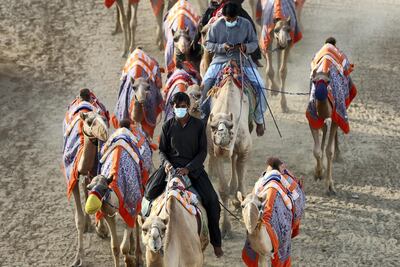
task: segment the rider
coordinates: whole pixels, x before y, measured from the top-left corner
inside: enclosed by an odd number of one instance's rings
[[[243,72],[251,83],[253,87],[257,90],[257,104],[255,108],[254,117],[257,126],[256,131],[258,136],[264,135],[264,113],[266,109],[266,93],[263,91],[265,87],[263,81],[251,59],[240,54],[244,53],[248,54],[254,52],[258,45],[258,40],[256,34],[248,20],[238,16],[240,8],[238,5],[229,2],[223,6],[222,12],[224,17],[216,21],[210,28],[206,42],[206,49],[214,54],[213,60],[203,78],[204,87],[203,92],[203,102],[201,107],[202,117],[205,121],[208,117],[210,112],[210,104],[207,98],[207,94],[214,84],[216,80],[216,76],[223,67],[225,63],[232,59],[238,63],[242,63]]]
[[[174,95],[172,100],[175,116],[163,124],[161,135],[159,148],[161,161],[161,165],[158,171],[148,181],[145,191],[145,199],[152,200],[159,196],[164,190],[167,184],[165,180],[166,174],[173,168],[177,169],[177,174],[189,177],[192,185],[199,195],[206,211],[208,220],[208,226],[210,234],[210,242],[214,248],[214,252],[217,257],[223,256],[223,251],[221,247],[221,233],[219,228],[220,208],[217,195],[203,165],[207,155],[207,139],[205,130],[205,126],[202,121],[189,115],[188,110],[190,106],[190,97],[185,93],[179,92]]]
[[[228,0],[211,0],[208,8],[203,15],[200,22],[200,30],[203,26],[207,25],[211,18],[217,15],[217,14],[223,7],[227,2],[228,4]],[[250,21],[255,32],[256,32],[256,27],[251,17],[247,12],[246,10],[242,8],[242,4],[245,0],[230,0],[229,2],[237,4],[239,7],[238,16],[242,17]],[[259,47],[257,45],[257,48],[251,55],[252,58],[257,67],[262,67],[262,64],[258,61],[262,58],[261,55],[261,51]]]

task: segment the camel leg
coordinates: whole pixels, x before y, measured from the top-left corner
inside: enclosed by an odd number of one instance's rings
[[[327,133],[327,131],[328,127],[326,123],[324,123],[324,125],[322,129],[322,133],[321,150],[321,160],[323,163],[324,159],[325,144]]]
[[[82,206],[80,198],[79,184],[77,183],[73,189],[73,193],[75,204],[75,221],[78,234],[77,245],[77,250],[75,258],[73,263],[71,266],[75,267],[80,266],[82,266],[83,262],[83,236],[85,225],[85,215]]]
[[[269,50],[269,52],[267,52],[265,56],[266,58],[266,65],[267,83],[267,87],[270,89],[277,90],[278,86],[276,84],[274,80],[275,73],[274,72],[272,58],[272,54]],[[277,92],[271,92],[271,95],[277,95]]]
[[[258,266],[267,266],[267,261],[266,257],[265,257],[261,255],[259,255],[258,264]]]
[[[163,1],[161,9],[159,13],[156,17],[157,28],[156,33],[157,37],[156,40],[156,44],[159,48],[160,52],[161,51],[164,49],[164,45],[163,28],[163,17],[164,3]]]
[[[246,169],[246,163],[249,157],[249,153],[245,152],[239,156],[237,160],[236,166],[238,178],[238,190],[241,192],[245,192],[246,187],[245,174],[244,176]]]
[[[102,218],[101,219],[97,221],[95,227],[97,235],[101,238],[104,239],[108,237],[108,230],[106,225],[105,220],[106,219]]]
[[[224,174],[224,168],[222,159],[216,158],[215,159],[215,170],[218,174],[217,176],[219,180],[219,195],[220,193],[221,200],[224,205],[224,206],[228,208],[229,189],[227,180]],[[222,237],[229,237],[231,233],[231,224],[230,219],[227,212],[224,210],[223,214],[222,231]]]
[[[85,200],[85,204],[86,202],[88,197],[88,193],[87,186],[89,184],[88,177],[86,177],[85,176],[84,181],[82,184],[82,191],[84,192]],[[91,224],[91,220],[89,214],[85,213],[84,212],[85,218],[85,222],[84,233],[89,232]]]
[[[319,130],[314,129],[310,127],[311,131],[314,141],[314,147],[313,152],[314,156],[316,159],[317,165],[316,163],[314,178],[317,180],[321,180],[323,175],[323,171],[322,152],[320,142],[319,134]]]
[[[138,221],[138,219],[136,219],[136,224],[134,233],[132,230],[130,237],[130,252],[128,252],[132,255],[135,255],[135,266],[144,266],[143,257],[142,259],[143,255],[141,248],[140,237],[140,227]],[[136,238],[134,236],[135,234]]]
[[[336,123],[332,122],[331,124],[328,142],[326,149],[327,165],[326,180],[327,194],[332,195],[336,194],[333,183],[332,176],[333,163],[334,145],[335,138],[337,130],[338,127]]]
[[[129,4],[129,11],[133,13],[133,17],[132,14],[128,17],[130,25],[130,46],[129,51],[132,52],[135,48],[135,36],[137,25],[137,17],[138,3],[132,3],[134,4]]]
[[[122,30],[120,22],[120,16],[118,6],[116,6],[116,22],[114,32],[113,30],[112,35],[115,35],[122,32]]]
[[[129,24],[128,24],[124,9],[123,2],[123,0],[117,0],[116,3],[119,11],[120,17],[120,24],[122,28],[122,30],[124,34],[124,45],[123,50],[122,57],[126,57],[128,55],[129,35]]]
[[[122,254],[124,255],[125,266],[134,266],[134,262],[131,256],[130,255],[130,248],[131,244],[130,239],[133,232],[133,228],[129,227],[126,224],[125,228],[122,243],[121,241],[121,246],[120,246]]]
[[[334,157],[334,162],[342,162],[343,160],[341,156],[341,151],[340,153],[339,145],[338,132],[336,132],[335,139],[334,143],[335,141]]]
[[[117,233],[116,229],[115,216],[111,217],[110,217],[106,215],[104,217],[106,221],[109,228],[109,230],[111,234],[111,247],[113,255],[114,263],[115,267],[119,267],[119,257],[120,251]]]
[[[289,56],[291,47],[289,45],[287,48],[282,51],[281,58],[281,64],[279,67],[280,84],[281,84],[280,90],[281,92],[285,92],[285,85],[287,74],[287,63]],[[286,95],[283,93],[281,93],[281,104],[282,112],[286,113],[289,112],[287,105]]]
[[[229,194],[235,196],[238,189],[238,181],[236,165],[238,155],[235,153],[234,152],[231,158],[231,169],[232,175],[231,180],[229,185],[230,189]]]

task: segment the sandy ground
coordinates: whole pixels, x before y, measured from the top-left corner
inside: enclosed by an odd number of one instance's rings
[[[351,131],[348,136],[340,136],[343,161],[333,167],[338,196],[331,198],[324,196],[322,182],[313,181],[312,175],[315,162],[312,153],[312,140],[304,114],[308,97],[289,97],[290,114],[281,114],[278,98],[271,98],[270,102],[284,137],[280,139],[269,116],[266,135],[261,138],[254,137],[254,148],[246,177],[249,190],[262,169],[266,157],[272,155],[281,156],[294,172],[305,177],[307,198],[306,216],[302,223],[302,233],[293,242],[293,266],[399,266],[400,244],[399,224],[400,218],[400,187],[398,182],[400,170],[400,139],[399,78],[400,39],[398,35],[400,7],[399,1],[348,0],[308,0],[303,12],[304,38],[294,49],[290,61],[287,87],[289,91],[308,92],[309,61],[327,36],[334,35],[338,40],[338,44],[356,65],[353,78],[359,90],[359,94],[350,109]],[[60,170],[62,138],[62,121],[66,106],[83,86],[92,88],[109,109],[113,110],[119,83],[120,70],[124,62],[120,56],[122,36],[110,36],[114,23],[114,10],[106,10],[101,1],[13,0],[0,2],[0,170],[1,175],[0,198],[0,266],[65,266],[71,262],[75,252],[76,236],[72,204],[66,200],[66,185]],[[164,58],[155,45],[155,21],[147,1],[141,2],[136,42],[162,62]],[[214,258],[209,247],[206,254],[206,266],[241,266],[241,250],[244,240],[244,228],[238,223],[234,223],[234,237],[224,241],[225,256],[220,261]],[[112,266],[112,260],[109,241],[100,239],[92,232],[85,235],[85,266]]]

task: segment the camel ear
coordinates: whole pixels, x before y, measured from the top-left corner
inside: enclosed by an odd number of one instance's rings
[[[107,184],[110,185],[111,184],[113,180],[113,176],[109,176],[111,177],[106,178]]]
[[[240,203],[242,203],[244,200],[244,198],[241,192],[239,190],[237,193],[237,198]]]
[[[82,112],[80,114],[80,118],[85,121],[88,116],[86,113]]]
[[[286,20],[286,21],[290,26],[290,23],[291,19],[290,14]]]
[[[140,227],[142,227],[145,221],[145,217],[140,215],[140,213],[137,218],[137,221]]]

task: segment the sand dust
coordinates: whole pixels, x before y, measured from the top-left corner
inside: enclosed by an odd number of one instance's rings
[[[289,65],[287,91],[308,92],[309,62],[326,37],[333,35],[338,39],[338,46],[347,53],[356,66],[352,77],[360,92],[349,111],[351,131],[348,136],[340,135],[343,162],[334,165],[334,174],[338,195],[331,199],[323,194],[323,182],[314,182],[312,175],[315,162],[312,153],[312,139],[304,114],[308,97],[296,96],[288,98],[291,113],[281,114],[278,98],[269,98],[283,136],[281,140],[268,115],[266,136],[259,138],[254,137],[254,148],[246,177],[249,190],[261,171],[266,157],[272,155],[280,156],[297,175],[305,176],[308,202],[300,236],[293,241],[293,266],[399,266],[400,245],[399,241],[400,201],[399,175],[400,171],[400,139],[399,78],[400,39],[398,33],[400,22],[400,3],[396,1],[374,1],[308,0],[305,5],[303,14],[304,38],[293,50]],[[72,204],[66,200],[66,184],[61,172],[62,121],[66,107],[81,87],[91,87],[109,109],[113,111],[119,84],[120,71],[124,61],[120,56],[123,35],[111,36],[114,24],[114,9],[106,10],[101,1],[51,0],[12,0],[0,2],[0,170],[2,174],[0,190],[0,266],[64,266],[70,264],[75,253],[76,235]],[[157,50],[155,43],[155,22],[148,1],[141,1],[136,42],[163,64],[163,54]],[[234,237],[224,241],[225,256],[219,261],[214,258],[209,247],[206,254],[206,266],[241,266],[241,251],[244,241],[244,228],[238,223],[234,223]],[[85,235],[85,266],[113,266],[109,240],[101,240],[92,232]]]

